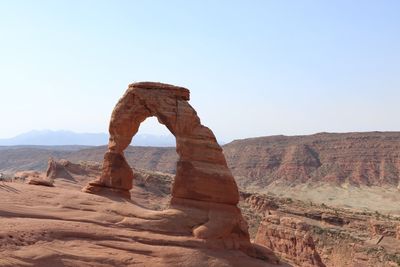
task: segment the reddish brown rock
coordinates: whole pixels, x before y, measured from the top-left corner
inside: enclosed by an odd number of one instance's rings
[[[19,172],[15,173],[13,180],[16,181],[20,180],[24,181],[28,184],[34,185],[38,185],[52,187],[54,186],[54,180],[47,177],[42,173],[35,171],[21,171],[23,172]]]
[[[271,210],[277,210],[279,207],[277,203],[271,198],[269,198],[264,195],[253,194],[247,193],[242,193],[243,200],[250,206],[251,210],[252,210],[258,213],[263,214]]]
[[[85,190],[89,192],[95,192],[100,189],[106,187],[128,196],[132,185],[133,172],[126,161],[123,152],[131,143],[132,137],[136,134],[141,123],[148,117],[155,116],[161,124],[165,125],[175,136],[177,145],[176,149],[179,156],[175,178],[172,190],[173,199],[178,198],[221,203],[236,205],[239,199],[238,190],[234,179],[228,167],[221,148],[211,130],[202,125],[196,111],[189,105],[189,91],[181,87],[158,83],[143,82],[130,85],[127,91],[117,104],[112,115],[109,128],[110,136],[109,149],[104,158],[102,177],[91,183]]]
[[[30,177],[27,181],[28,184],[34,185],[38,185],[52,187],[54,186],[54,181],[49,179],[34,177]]]
[[[240,210],[237,206],[239,199],[239,192],[235,181],[228,167],[221,148],[218,144],[214,135],[210,129],[202,125],[196,111],[189,105],[189,91],[184,88],[158,83],[143,82],[131,84],[125,94],[119,101],[113,111],[109,127],[110,136],[108,150],[105,154],[101,176],[94,181],[89,183],[83,190],[90,193],[114,192],[125,197],[130,197],[130,191],[132,187],[133,171],[125,159],[124,152],[131,142],[132,138],[137,132],[141,123],[148,117],[155,116],[161,124],[165,125],[176,138],[176,150],[179,157],[172,189],[171,209],[159,214],[165,218],[160,222],[148,223],[139,226],[145,229],[152,227],[175,235],[190,234],[197,238],[206,240],[207,244],[216,248],[239,249],[252,256],[271,258],[265,253],[250,243],[247,223],[243,218]],[[167,214],[171,214],[177,210],[182,214],[182,218]]]
[[[396,232],[396,237],[399,241],[400,239],[400,223],[397,227]]]
[[[381,220],[380,220],[373,219],[369,220],[368,226],[371,237],[380,236],[396,236],[396,227],[393,223],[393,222]]]
[[[309,226],[305,223],[302,220],[290,217],[281,217],[277,215],[267,215],[260,225],[256,237],[255,242],[265,246],[270,249],[278,255],[287,260],[304,267],[313,267],[317,266],[319,267],[326,266],[322,263],[321,258],[316,249],[313,238],[309,233]]]
[[[47,179],[62,181],[66,182],[71,185],[74,184],[87,184],[88,180],[98,177],[101,172],[101,166],[99,163],[93,162],[82,161],[78,163],[73,163],[67,160],[63,159],[55,161],[51,157],[48,161],[48,165],[47,170],[45,175]]]
[[[285,184],[318,183],[350,184],[354,185],[399,187],[400,179],[400,132],[366,132],[364,133],[323,133],[301,136],[271,136],[236,140],[224,146],[224,151],[229,165],[239,184],[250,185],[261,187],[277,182]]]

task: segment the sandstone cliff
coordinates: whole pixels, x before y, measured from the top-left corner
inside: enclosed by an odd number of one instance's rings
[[[224,146],[224,151],[230,168],[241,184],[256,184],[260,186],[265,186],[275,182],[286,184],[298,184],[308,182],[312,183],[323,182],[338,184],[344,184],[374,186],[386,186],[395,187],[399,186],[400,168],[400,132],[370,132],[368,133],[344,133],[340,134],[324,133],[306,136],[275,136],[247,139],[234,141]]]

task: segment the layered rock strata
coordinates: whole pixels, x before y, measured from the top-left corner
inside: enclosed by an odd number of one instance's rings
[[[189,91],[181,87],[158,83],[143,82],[131,84],[125,94],[119,101],[113,111],[109,127],[110,138],[107,152],[104,157],[102,177],[91,183],[85,190],[89,192],[95,192],[101,188],[107,187],[129,197],[129,191],[132,187],[133,174],[131,168],[125,159],[123,151],[129,146],[140,125],[146,118],[155,116],[161,124],[165,125],[176,138],[176,149],[179,156],[176,173],[172,190],[173,201],[179,198],[236,205],[239,199],[238,190],[234,179],[228,167],[221,148],[218,144],[214,135],[210,129],[202,125],[196,111],[189,105]]]
[[[293,262],[295,264],[305,267],[314,267],[316,266],[321,267],[326,266],[322,263],[321,258],[316,249],[314,241],[309,232],[309,226],[301,220],[291,217],[281,217],[278,215],[267,215],[261,223],[255,239],[256,243],[263,245],[270,249],[275,253],[283,258]]]
[[[247,224],[237,206],[239,199],[238,187],[228,167],[221,148],[218,144],[214,135],[210,129],[202,125],[196,112],[188,102],[189,98],[189,90],[184,88],[166,84],[147,82],[131,84],[124,95],[117,104],[112,114],[109,128],[110,136],[108,150],[105,154],[101,176],[87,185],[82,191],[99,194],[110,192],[116,193],[129,199],[134,175],[132,170],[125,158],[124,151],[130,144],[140,125],[146,118],[155,116],[161,124],[165,125],[176,138],[176,150],[179,157],[176,169],[176,174],[172,187],[171,210],[178,210],[185,218],[179,228],[175,226],[179,220],[174,216],[167,216],[166,211],[163,212],[163,222],[155,227],[173,234],[181,234],[182,229],[189,229],[192,235],[197,238],[207,240],[207,244],[218,248],[239,249],[250,255],[263,257],[261,252],[251,245]]]

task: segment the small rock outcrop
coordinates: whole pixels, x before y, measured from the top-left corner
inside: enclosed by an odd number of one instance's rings
[[[28,184],[34,185],[38,185],[52,187],[54,186],[54,181],[49,179],[34,177],[30,177],[27,181]]]
[[[165,213],[161,215],[164,219],[162,224],[157,225],[160,231],[166,227],[171,234],[180,234],[188,229],[194,237],[205,240],[217,248],[239,249],[252,256],[263,257],[261,251],[251,244],[247,224],[237,206],[239,199],[238,187],[227,165],[223,152],[211,130],[202,124],[196,112],[188,102],[189,98],[189,90],[184,88],[166,84],[149,82],[132,83],[117,104],[112,114],[109,129],[110,136],[108,150],[105,154],[101,176],[87,185],[82,191],[97,194],[110,193],[129,198],[134,176],[132,169],[127,162],[124,155],[124,151],[130,144],[140,125],[146,118],[155,116],[161,124],[165,125],[176,138],[176,150],[179,157],[177,162],[176,173],[172,187],[171,209],[178,210],[183,217],[182,221],[176,216],[171,216]]]
[[[48,161],[48,166],[46,172],[46,177],[50,179],[62,179],[74,181],[86,180],[84,179],[78,179],[81,177],[90,177],[98,175],[98,173],[102,170],[99,164],[95,162],[86,162],[74,163],[64,159],[58,160],[57,161],[51,158]]]
[[[370,219],[372,220],[369,220],[368,226],[371,237],[380,236],[391,236],[395,235],[394,232],[395,227],[392,224],[392,223],[380,220],[374,219]]]
[[[322,263],[321,258],[316,249],[314,241],[312,237],[309,233],[309,225],[303,222],[302,220],[290,217],[281,217],[278,215],[266,215],[264,219],[261,223],[255,239],[255,243],[263,245],[270,249],[279,256],[300,266],[307,267],[323,267],[326,265]]]
[[[23,172],[19,172],[15,173],[13,180],[16,181],[24,181],[28,184],[34,185],[38,185],[52,187],[54,186],[54,180],[45,176],[44,174],[36,171],[21,171]]]

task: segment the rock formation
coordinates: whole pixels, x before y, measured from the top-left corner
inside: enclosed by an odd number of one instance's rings
[[[28,184],[34,185],[38,185],[52,187],[54,186],[54,180],[47,177],[42,173],[35,171],[22,171],[14,174],[13,180],[16,181],[24,181]]]
[[[300,266],[309,267],[313,267],[317,266],[319,267],[326,266],[322,263],[321,258],[316,249],[313,238],[309,233],[309,226],[301,220],[291,217],[281,217],[277,215],[267,215],[260,225],[255,241],[257,243],[265,246],[284,258],[291,261]]]
[[[260,187],[264,187],[272,183],[277,182],[284,184],[325,183],[341,185],[345,184],[369,186],[389,186],[395,188],[400,184],[400,132],[367,132],[365,133],[325,133],[303,136],[274,136],[254,138],[233,141],[223,147],[228,164],[236,178],[238,183],[244,186],[252,185]]]
[[[396,229],[396,237],[399,241],[400,239],[400,224],[399,224]]]
[[[131,84],[124,96],[120,99],[113,112],[109,127],[110,137],[108,152],[104,155],[103,173],[99,180],[93,182],[86,188],[86,192],[94,192],[105,187],[121,193],[129,198],[129,191],[132,187],[133,174],[129,165],[126,161],[123,152],[129,145],[133,137],[137,132],[141,123],[148,117],[155,116],[161,124],[165,125],[176,138],[177,152],[179,156],[176,174],[172,190],[173,199],[188,199],[236,205],[239,199],[238,190],[234,178],[229,170],[221,148],[211,130],[201,124],[196,112],[189,104],[189,91],[184,88],[158,83],[143,82]]]
[[[228,167],[221,148],[218,144],[214,135],[210,129],[202,125],[196,112],[188,102],[190,93],[187,89],[166,84],[147,82],[131,84],[125,94],[119,101],[113,111],[109,127],[110,136],[108,150],[105,154],[101,176],[87,185],[83,191],[98,194],[112,192],[130,199],[129,191],[132,187],[133,171],[125,159],[124,152],[131,142],[132,138],[137,132],[141,123],[148,117],[155,116],[161,124],[165,125],[176,138],[176,150],[179,157],[172,189],[171,208],[177,210],[184,214],[181,227],[176,228],[178,217],[166,217],[164,223],[156,226],[160,228],[168,227],[168,231],[180,234],[188,229],[194,237],[206,240],[214,246],[232,249],[239,249],[251,255],[259,253],[250,243],[247,224],[237,206],[239,199],[238,187]]]
[[[325,133],[303,136],[274,136],[237,140],[223,146],[224,153],[229,166],[237,182],[242,189],[262,193],[267,186],[278,184],[286,185],[307,184],[316,185],[325,184],[329,185],[380,186],[390,187],[396,190],[400,183],[400,132],[365,132],[363,133],[343,133],[337,134]],[[0,156],[0,171],[13,173],[17,171],[28,170],[42,170],[46,165],[48,157],[64,158],[76,163],[81,160],[102,161],[106,148],[102,147],[94,147],[75,151],[53,150],[34,148],[18,148],[2,149]],[[127,162],[133,167],[141,169],[148,169],[175,174],[178,156],[174,148],[136,147],[128,147],[125,152]],[[330,203],[325,199],[324,203]]]
[[[393,223],[384,221],[385,220],[370,219],[368,225],[369,230],[371,237],[380,236],[389,236],[396,235],[393,233],[393,229],[395,229],[395,225],[394,227]]]
[[[82,176],[87,177],[96,176],[101,169],[99,164],[95,162],[87,162],[73,163],[67,160],[63,159],[57,161],[51,158],[48,161],[48,166],[46,172],[46,177],[50,179],[57,179],[55,178],[61,179],[78,181],[84,179],[80,177]]]
[[[54,186],[54,181],[49,179],[42,178],[36,177],[30,177],[27,181],[28,184],[34,185],[38,185],[52,187]]]

